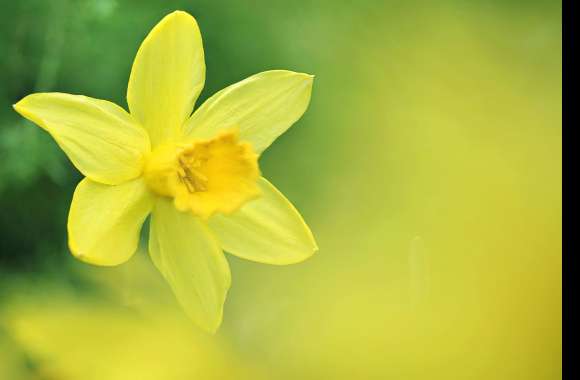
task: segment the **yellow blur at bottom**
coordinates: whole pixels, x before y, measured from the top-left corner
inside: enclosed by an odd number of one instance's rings
[[[38,288],[28,285],[18,286],[19,290],[30,294],[8,304],[0,319],[0,363],[0,379],[95,379],[120,380],[195,379],[261,379],[262,370],[242,361],[220,336],[213,336],[197,329],[172,300],[172,294],[141,251],[125,268],[115,268],[105,273],[86,266],[78,274],[100,289],[100,293],[80,298],[67,286],[53,284]]]

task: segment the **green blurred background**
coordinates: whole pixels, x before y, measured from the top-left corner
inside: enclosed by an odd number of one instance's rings
[[[547,379],[561,378],[561,88],[561,4],[557,1],[340,1],[230,1],[0,0],[0,379]],[[186,10],[197,18],[204,40],[208,78],[199,103],[221,88],[262,70],[282,68],[316,74],[311,106],[303,118],[268,150],[261,159],[262,171],[298,206],[317,238],[321,251],[299,266],[273,267],[229,257],[234,281],[226,304],[224,322],[216,337],[204,334],[185,318],[143,249],[128,264],[115,268],[96,268],[74,260],[66,248],[66,218],[73,189],[81,177],[49,137],[13,112],[11,105],[28,93],[43,91],[69,92],[111,100],[126,107],[125,93],[132,60],[141,41],[157,21],[174,9]]]

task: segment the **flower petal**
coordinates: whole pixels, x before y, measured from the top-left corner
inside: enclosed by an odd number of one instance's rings
[[[260,154],[279,136],[301,117],[309,104],[313,80],[313,76],[306,74],[280,70],[272,70],[259,73],[220,91],[207,100],[190,118],[184,126],[186,136],[193,138],[211,138],[224,129],[239,128],[241,139],[251,142],[255,151]]]
[[[265,179],[261,178],[259,185],[263,195],[256,200],[249,202],[238,211],[230,215],[216,215],[210,219],[208,223],[211,229],[217,236],[224,250],[241,258],[269,264],[283,265],[297,263],[310,257],[318,248],[310,230],[296,209],[274,186]]]
[[[191,15],[181,11],[176,11],[163,18],[151,31],[139,48],[132,69],[129,81],[127,96],[130,112],[149,132],[153,146],[178,137],[183,123],[191,113],[195,102],[204,85],[205,77],[204,55],[201,36],[197,23]]]
[[[95,181],[107,184],[118,184],[137,177],[141,174],[145,155],[150,152],[150,144],[146,131],[138,125],[130,115],[120,107],[110,102],[78,95],[59,93],[37,93],[26,97],[13,106],[16,111],[51,134],[73,163],[84,175]]]
[[[171,286],[178,300],[189,316],[193,320],[201,327],[210,332],[215,332],[221,323],[225,298],[231,282],[229,266],[217,242],[205,224],[199,219],[187,213],[179,212],[168,199],[159,199],[152,214],[149,247],[150,254],[154,263]]]
[[[120,264],[128,260],[137,249],[140,231],[143,223],[152,208],[153,202],[153,197],[142,180],[138,179],[113,186],[96,183],[85,177],[78,185],[74,193],[69,214],[68,224],[69,246],[74,256],[83,261],[96,265],[110,266]]]

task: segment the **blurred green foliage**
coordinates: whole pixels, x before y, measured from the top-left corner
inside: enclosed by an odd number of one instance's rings
[[[552,1],[329,1],[32,0],[0,1],[0,258],[0,379],[181,379],[199,375],[203,378],[359,378],[446,379],[450,378],[549,379],[561,377],[561,3]],[[233,286],[226,305],[224,325],[216,338],[203,335],[185,320],[144,252],[120,268],[93,268],[72,259],[66,248],[66,219],[71,196],[80,176],[49,136],[15,114],[10,106],[26,94],[41,91],[68,92],[111,100],[124,106],[126,86],[134,54],[148,31],[164,15],[179,8],[197,17],[204,41],[207,70],[206,85],[198,104],[221,88],[262,70],[280,68],[316,74],[313,96],[308,113],[261,158],[262,171],[297,205],[316,234],[321,250],[312,260],[291,267],[269,267],[228,257],[233,271]]]

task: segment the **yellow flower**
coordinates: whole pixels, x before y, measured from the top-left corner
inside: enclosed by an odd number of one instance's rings
[[[313,236],[296,209],[271,183],[261,177],[257,162],[258,156],[280,135],[302,116],[309,103],[313,79],[311,75],[280,70],[261,72],[216,93],[191,114],[195,102],[204,85],[205,67],[201,35],[195,19],[185,12],[177,11],[168,15],[155,26],[138,49],[129,80],[127,97],[130,113],[109,101],[61,93],[38,93],[27,96],[14,106],[16,111],[45,130],[52,136],[85,178],[78,185],[73,195],[68,222],[69,247],[74,256],[87,263],[106,266],[118,265],[128,260],[137,249],[141,227],[150,213],[149,250],[152,260],[168,282],[188,315],[204,329],[215,332],[221,323],[224,302],[231,280],[229,267],[222,250],[246,259],[277,265],[297,263],[311,256],[318,249]]]

